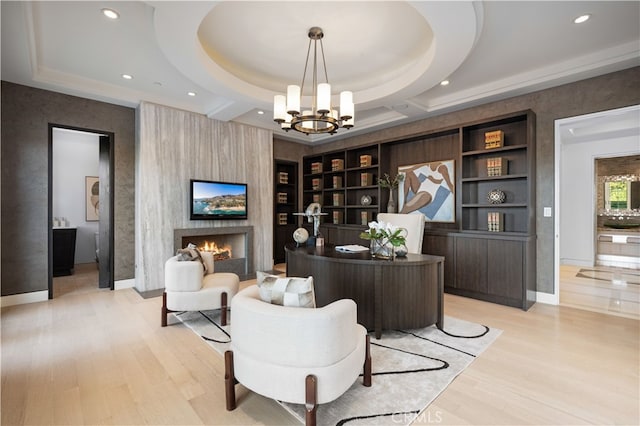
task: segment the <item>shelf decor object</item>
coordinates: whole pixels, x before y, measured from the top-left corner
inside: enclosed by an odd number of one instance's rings
[[[502,191],[498,189],[492,189],[487,195],[487,200],[492,204],[501,204],[505,202],[506,198],[506,194]]]
[[[367,195],[363,195],[360,201],[362,206],[367,206],[371,205],[372,201],[372,200],[371,196]]]
[[[333,134],[340,128],[350,129],[354,124],[354,114],[353,93],[349,91],[340,92],[340,100],[339,115],[332,103],[331,87],[328,80],[324,51],[322,41],[324,34],[320,27],[313,27],[308,30],[309,43],[301,86],[293,85],[287,86],[287,95],[274,95],[274,121],[280,124],[282,129],[286,131],[292,129],[305,134],[322,134],[326,133]],[[301,108],[302,99],[307,97],[304,86],[306,74],[308,68],[311,68],[312,76],[312,89],[311,98],[313,103],[309,109]],[[319,43],[325,82],[317,84],[318,78],[318,41]],[[309,57],[313,58],[313,66],[309,67]],[[311,48],[313,44],[313,54],[311,57]]]
[[[378,183],[381,188],[389,188],[389,199],[387,205],[387,213],[396,213],[396,204],[393,193],[395,189],[399,187],[400,183],[404,180],[404,175],[400,173],[393,178],[386,172],[383,177],[378,179]]]
[[[494,176],[500,176],[507,175],[508,171],[508,160],[504,158],[500,157],[496,157],[494,158],[489,158],[486,160],[487,164],[487,176],[491,177]]]
[[[503,146],[504,138],[504,132],[501,130],[494,130],[496,131],[485,132],[485,149],[490,149],[499,148]]]

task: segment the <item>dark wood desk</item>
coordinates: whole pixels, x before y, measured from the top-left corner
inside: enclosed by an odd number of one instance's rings
[[[410,254],[405,258],[397,258],[393,261],[373,259],[369,252],[349,253],[337,252],[331,244],[321,247],[296,247],[294,243],[285,246],[287,276],[313,276],[317,306],[324,306],[336,300],[347,298],[354,300],[358,307],[358,322],[370,330],[375,330],[376,338],[380,338],[383,329],[409,329],[422,328],[434,324],[439,328],[443,329],[443,304],[444,282],[443,271],[444,257],[440,256]]]

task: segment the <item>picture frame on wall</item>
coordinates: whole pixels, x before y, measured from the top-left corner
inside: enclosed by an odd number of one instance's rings
[[[85,179],[85,220],[88,222],[99,221],[99,178],[95,176],[86,176]]]
[[[442,222],[451,223],[455,222],[455,165],[454,160],[445,160],[402,166],[398,167],[398,173],[405,176],[398,188],[399,212],[410,214],[422,214],[427,222]]]

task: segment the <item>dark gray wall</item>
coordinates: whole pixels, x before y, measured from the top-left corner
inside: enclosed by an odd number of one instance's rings
[[[114,280],[134,278],[134,177],[135,113],[134,109],[33,88],[2,81],[1,88],[1,162],[2,171],[1,192],[2,201],[1,212],[1,296],[46,290],[48,283],[47,247],[48,165],[48,127],[49,123],[110,132],[114,132],[114,155],[115,177],[114,210],[115,222],[114,239]]]
[[[339,140],[334,142],[313,147],[314,153],[373,143],[397,140],[426,133],[440,128],[454,126],[464,123],[522,110],[531,109],[536,115],[537,150],[536,154],[537,170],[536,182],[537,186],[536,204],[537,254],[537,289],[542,292],[553,293],[554,241],[554,219],[542,217],[543,206],[553,206],[554,196],[554,120],[640,104],[640,66],[630,69],[495,102],[488,103],[460,111],[449,113],[372,133]]]

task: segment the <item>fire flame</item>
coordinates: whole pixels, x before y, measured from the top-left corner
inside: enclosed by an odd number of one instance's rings
[[[232,250],[230,245],[226,244],[220,247],[214,242],[204,241],[198,248],[199,251],[213,252],[214,256],[214,260],[223,260],[232,258]]]

